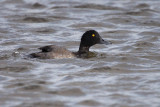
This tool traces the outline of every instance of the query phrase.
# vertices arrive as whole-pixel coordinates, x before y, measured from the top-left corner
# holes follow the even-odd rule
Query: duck
[[[89,30],[87,31],[82,35],[80,44],[79,49],[77,52],[72,52],[61,46],[51,45],[46,46],[38,48],[39,50],[40,48],[41,52],[32,53],[29,55],[31,58],[48,59],[57,59],[68,58],[72,58],[79,57],[77,58],[87,57],[90,51],[89,52],[90,47],[96,44],[103,44],[107,45],[112,44],[111,42],[103,39],[102,38],[98,32],[94,30]]]

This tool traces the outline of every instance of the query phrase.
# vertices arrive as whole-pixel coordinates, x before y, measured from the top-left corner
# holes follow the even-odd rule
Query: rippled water
[[[160,0],[95,0],[97,1],[89,0],[82,1],[80,0],[71,0],[67,1],[59,0],[1,0],[0,3],[0,60],[0,105],[4,107],[9,107],[13,106],[20,107],[86,107],[139,107],[160,107],[160,47],[159,49],[160,43]],[[98,53],[97,57],[86,59],[75,58],[71,59],[51,59],[47,60],[33,59],[26,58],[26,55],[33,52],[37,52],[39,47],[52,44],[62,46],[64,46],[70,50],[77,52],[81,36],[87,29],[94,29],[98,31],[103,38],[111,41],[114,43],[108,46],[100,45],[96,45],[91,48],[91,51]]]

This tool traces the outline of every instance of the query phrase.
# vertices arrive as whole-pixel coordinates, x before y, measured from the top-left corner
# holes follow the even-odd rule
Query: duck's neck
[[[90,46],[89,48],[89,46],[85,46],[81,44],[80,45],[78,53],[81,54],[90,52],[89,51]]]

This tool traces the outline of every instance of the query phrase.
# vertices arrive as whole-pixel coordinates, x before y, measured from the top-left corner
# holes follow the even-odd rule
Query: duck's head
[[[111,44],[111,42],[103,40],[97,31],[93,30],[88,30],[90,31],[86,31],[82,36],[80,45],[79,50],[79,52],[88,52],[90,47],[96,44],[107,44],[105,45]]]

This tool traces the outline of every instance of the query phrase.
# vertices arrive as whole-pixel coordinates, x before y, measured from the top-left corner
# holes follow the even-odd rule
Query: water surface
[[[159,41],[160,37],[160,13],[160,1],[156,0],[99,0],[95,1],[91,0],[86,0],[82,2],[81,0],[71,0],[67,1],[59,0],[1,0],[0,3],[0,60],[0,105],[4,107],[76,107],[155,107],[159,107],[160,105],[160,57]],[[56,45],[63,46],[72,51],[78,51],[81,36],[85,31],[91,29],[97,30],[104,39],[112,41],[113,45],[96,45],[91,48],[92,52],[98,53],[97,57],[86,59],[75,58],[71,59],[50,59],[46,60],[25,58],[27,54],[34,52],[37,52],[39,47],[52,44]]]

